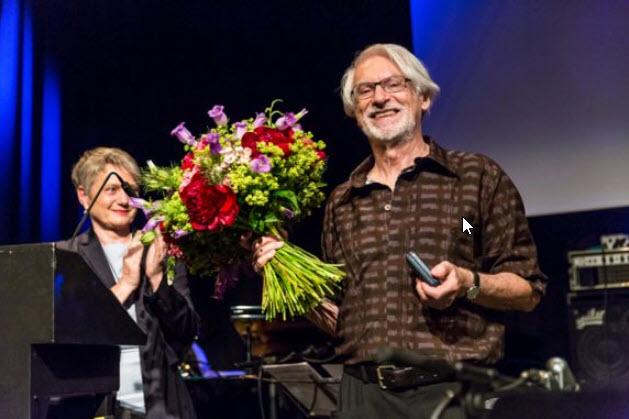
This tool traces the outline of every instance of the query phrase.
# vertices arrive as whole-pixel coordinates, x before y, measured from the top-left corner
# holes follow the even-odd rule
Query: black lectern
[[[119,344],[140,345],[145,343],[146,337],[107,288],[102,283],[78,254],[56,248],[53,242],[28,245],[0,246],[0,418],[13,418],[93,417],[101,402],[119,388]]]

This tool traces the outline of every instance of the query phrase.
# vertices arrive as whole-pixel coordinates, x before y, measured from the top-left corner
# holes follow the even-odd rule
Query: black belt
[[[373,383],[377,384],[383,389],[401,389],[414,387],[441,382],[454,380],[454,375],[451,373],[447,373],[436,371],[430,371],[415,367],[397,367],[392,365],[358,364],[356,365],[344,365],[344,372],[367,383]]]

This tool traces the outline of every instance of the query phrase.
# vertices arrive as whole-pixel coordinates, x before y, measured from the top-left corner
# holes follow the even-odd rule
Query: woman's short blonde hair
[[[77,162],[73,167],[71,177],[75,188],[83,187],[87,191],[89,191],[95,179],[104,169],[107,164],[123,168],[131,174],[135,182],[139,184],[140,174],[140,170],[135,159],[125,151],[118,148],[104,147],[99,147],[85,151]]]

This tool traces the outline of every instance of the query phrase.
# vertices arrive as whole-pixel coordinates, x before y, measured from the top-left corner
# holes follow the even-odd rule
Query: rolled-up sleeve
[[[483,177],[483,188],[481,192],[481,212],[483,219],[482,259],[481,264],[483,272],[494,274],[504,272],[514,273],[529,281],[535,291],[543,295],[546,289],[547,277],[541,272],[537,260],[537,250],[526,219],[524,207],[520,194],[512,181],[497,164],[489,161]]]

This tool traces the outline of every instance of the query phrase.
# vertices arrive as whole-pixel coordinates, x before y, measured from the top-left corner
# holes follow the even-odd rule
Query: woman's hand
[[[147,252],[145,273],[148,278],[154,293],[158,289],[164,276],[164,272],[163,268],[165,259],[167,255],[167,245],[164,240],[162,234],[157,229],[155,230],[156,236],[149,248]]]
[[[129,297],[140,285],[141,280],[140,275],[141,270],[140,266],[144,247],[140,240],[141,232],[136,232],[132,237],[123,260],[122,272],[116,283],[111,289],[114,294],[120,303],[124,304]]]

